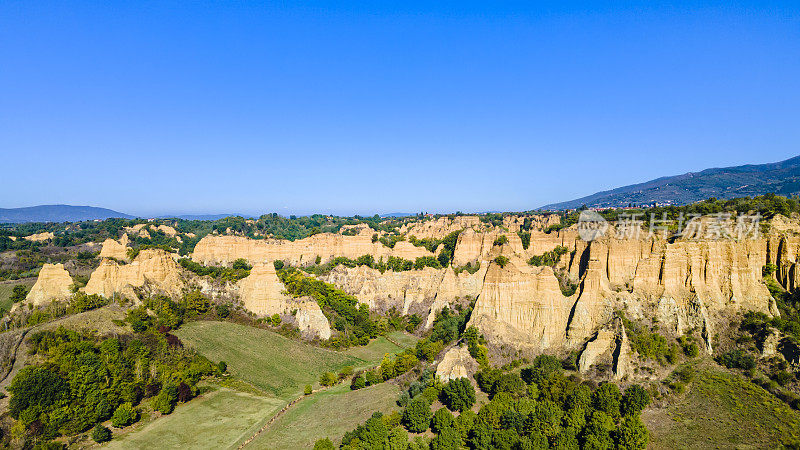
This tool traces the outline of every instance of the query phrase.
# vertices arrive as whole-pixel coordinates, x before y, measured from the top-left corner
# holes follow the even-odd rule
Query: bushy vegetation
[[[665,337],[657,332],[649,330],[642,326],[626,318],[622,312],[616,313],[622,319],[632,349],[638,353],[642,358],[655,360],[663,365],[675,363],[680,353],[680,349],[676,343],[669,343]]]
[[[31,349],[43,362],[26,367],[17,374],[9,387],[10,394],[9,413],[23,425],[30,436],[46,440],[61,435],[73,435],[89,429],[110,417],[114,426],[126,426],[137,420],[138,413],[135,407],[144,398],[160,395],[163,386],[175,385],[189,391],[182,401],[188,400],[202,377],[214,373],[214,366],[205,358],[170,344],[165,335],[151,328],[133,337],[109,338],[101,339],[91,334],[61,329],[39,332],[30,337]],[[99,442],[105,439],[105,432],[98,428],[92,433]]]
[[[562,255],[568,253],[569,251],[567,247],[558,245],[560,246],[555,247],[554,250],[546,252],[541,255],[535,255],[531,257],[528,261],[528,265],[539,266],[555,266],[558,261]]]
[[[371,318],[367,305],[359,303],[357,299],[332,285],[305,275],[293,268],[285,268],[278,271],[278,275],[285,287],[287,292],[296,297],[308,296],[315,299],[334,328],[339,331],[339,335],[330,338],[329,344],[336,348],[345,348],[352,345],[366,345],[370,339],[377,337],[382,331]]]
[[[438,259],[431,256],[418,257],[415,261],[407,260],[399,257],[389,256],[385,262],[381,259],[377,261],[372,255],[363,255],[355,259],[351,259],[346,257],[336,257],[324,264],[318,263],[314,265],[302,266],[299,268],[305,272],[320,276],[329,274],[335,267],[340,266],[350,267],[365,266],[378,270],[383,273],[389,270],[397,272],[413,270],[420,270],[426,267],[431,267],[437,269],[443,268]],[[281,269],[285,265],[281,262]]]
[[[182,267],[200,276],[209,276],[218,280],[231,282],[235,282],[248,276],[252,267],[245,259],[238,259],[234,261],[231,267],[210,266],[206,266],[196,262],[188,258],[182,258],[177,261]]]
[[[523,249],[527,250],[528,249],[530,245],[531,233],[529,232],[524,231],[520,231],[517,233],[520,238],[523,248]]]

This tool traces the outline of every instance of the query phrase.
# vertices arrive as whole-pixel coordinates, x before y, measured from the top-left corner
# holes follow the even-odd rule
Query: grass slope
[[[649,409],[642,414],[651,436],[649,448],[654,449],[756,448],[777,448],[778,444],[792,441],[800,438],[800,414],[760,387],[738,376],[717,369],[708,368],[700,370],[690,388],[683,398],[665,408]]]
[[[383,383],[355,391],[349,390],[349,383],[344,383],[331,389],[316,393],[298,403],[281,416],[251,443],[252,448],[287,449],[313,448],[315,441],[322,438],[328,437],[337,442],[344,433],[353,429],[371,416],[373,412],[379,411],[386,413],[398,408],[395,403],[399,393],[399,388],[391,383]]]
[[[111,449],[199,448],[213,448],[218,449],[235,448],[236,444],[250,436],[273,414],[285,405],[282,400],[268,397],[256,396],[223,388],[211,392],[184,404],[180,404],[172,414],[160,418],[146,425],[141,429],[112,440],[107,447]]]
[[[379,338],[367,346],[340,352],[320,348],[289,339],[270,331],[227,322],[200,321],[187,323],[174,332],[182,341],[213,361],[225,361],[231,374],[277,397],[289,400],[300,394],[306,384],[315,384],[323,372],[336,371],[346,366],[369,367],[380,363],[384,353],[395,353],[402,350],[384,338]],[[414,339],[397,334],[397,338],[411,343]]]
[[[12,305],[10,297],[13,291],[14,286],[20,284],[24,285],[29,289],[35,284],[36,278],[30,278],[26,279],[4,282],[0,283],[0,308],[4,309],[5,311],[9,311]]]

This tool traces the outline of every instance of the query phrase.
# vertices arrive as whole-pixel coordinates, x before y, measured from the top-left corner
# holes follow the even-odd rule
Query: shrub
[[[17,303],[23,301],[26,297],[28,293],[28,289],[23,285],[15,285],[12,291],[12,295],[11,295],[10,299],[13,303]]]
[[[106,442],[111,440],[111,431],[106,427],[99,423],[95,425],[92,431],[92,438],[95,442],[100,443]]]
[[[508,238],[506,235],[502,235],[498,237],[497,237],[493,243],[494,246],[499,246],[504,245],[508,243]]]
[[[337,381],[338,380],[337,375],[332,372],[325,372],[320,378],[320,384],[324,386],[333,386]]]
[[[728,368],[736,368],[746,370],[754,369],[756,365],[755,358],[746,351],[739,349],[735,349],[717,357],[717,362],[722,365]]]
[[[228,304],[218,304],[220,305],[216,305],[215,309],[216,313],[219,318],[227,318],[230,314],[230,308]]]
[[[351,390],[357,390],[366,387],[366,382],[364,378],[364,377],[359,374],[353,377],[351,383]]]
[[[122,428],[131,424],[138,420],[138,413],[131,403],[122,403],[116,410],[111,418],[111,422],[113,426],[118,428]]]
[[[313,389],[311,385],[306,385],[304,389],[304,395],[310,395],[313,393]]]
[[[494,262],[502,268],[503,268],[508,264],[509,260],[507,257],[500,255],[494,259]]]
[[[284,262],[281,260],[277,260],[273,261],[274,268],[277,270],[280,270],[284,268]]]
[[[332,441],[328,438],[323,438],[325,439],[320,439],[316,441],[314,446],[314,450],[335,450],[335,447]]]
[[[153,401],[153,408],[159,411],[163,414],[169,414],[173,411],[178,399],[178,390],[177,386],[171,383],[169,383],[164,385],[160,392]]]

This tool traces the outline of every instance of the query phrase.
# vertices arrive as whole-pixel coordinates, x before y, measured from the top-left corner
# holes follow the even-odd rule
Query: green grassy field
[[[404,332],[392,332],[387,336],[401,345],[401,348],[382,336],[375,339],[365,346],[349,348],[341,353],[343,353],[368,362],[370,366],[379,364],[386,353],[394,354],[399,352],[406,348],[413,347],[419,338]]]
[[[114,439],[104,447],[111,449],[197,448],[221,449],[228,448],[235,448],[237,444],[253,435],[268,419],[285,405],[284,401],[276,398],[257,396],[222,388],[205,394],[187,403],[179,405],[173,413],[148,423],[140,429]]]
[[[231,374],[277,397],[289,400],[302,393],[305,384],[316,384],[321,374],[327,371],[337,371],[346,366],[369,367],[380,363],[384,353],[395,353],[402,350],[384,338],[377,339],[367,346],[340,352],[320,348],[286,338],[270,331],[226,322],[204,322],[189,322],[174,332],[183,342],[215,362],[225,361]],[[404,342],[414,340],[403,336]]]
[[[399,393],[399,388],[389,383],[384,383],[355,391],[349,390],[349,383],[345,383],[328,390],[320,392],[302,400],[281,416],[251,443],[250,447],[256,449],[301,449],[312,448],[316,440],[327,437],[336,442],[346,433],[365,421],[376,411],[387,413],[399,408],[395,402]]]
[[[30,278],[26,279],[0,283],[0,308],[6,311],[9,311],[12,303],[10,299],[14,286],[21,284],[25,285],[29,289],[35,284],[36,278]]]
[[[695,449],[716,448],[721,449],[777,448],[780,443],[785,443],[800,438],[800,414],[760,387],[741,377],[712,368],[701,368],[690,388],[681,399],[665,408],[650,408],[643,413],[643,418],[650,432],[650,449]]]

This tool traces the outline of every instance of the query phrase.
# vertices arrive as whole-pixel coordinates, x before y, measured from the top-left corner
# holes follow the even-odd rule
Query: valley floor
[[[364,346],[338,352],[291,340],[270,331],[226,322],[189,322],[175,332],[186,346],[193,348],[213,361],[225,361],[231,375],[229,379],[207,384],[209,391],[187,403],[179,405],[172,414],[144,423],[115,438],[103,448],[194,448],[235,449],[255,435],[245,448],[259,448],[310,448],[317,439],[328,437],[337,440],[347,431],[362,423],[375,411],[390,412],[394,407],[400,388],[388,382],[351,392],[348,380],[331,388],[321,388],[318,384],[319,376],[326,371],[336,371],[351,365],[357,370],[379,365],[385,353],[396,353],[415,343],[416,338],[405,333],[392,333],[389,338],[381,337]],[[269,423],[288,403],[301,396],[306,383],[314,386],[315,392],[293,405]]]

